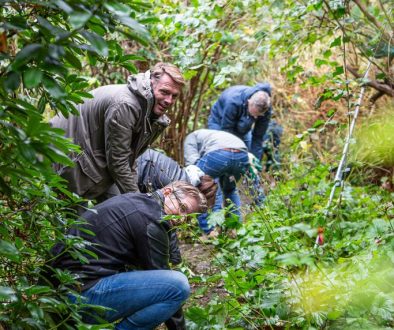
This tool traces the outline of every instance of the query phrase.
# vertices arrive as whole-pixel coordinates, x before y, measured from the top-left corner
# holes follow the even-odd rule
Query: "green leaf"
[[[122,30],[123,31],[119,31],[122,33],[126,36],[132,40],[134,40],[141,44],[145,46],[148,46],[149,44],[149,40],[148,40],[142,36],[136,33]]]
[[[104,6],[111,12],[116,15],[128,15],[131,11],[130,7],[127,6],[127,5],[117,1],[108,1],[104,3]]]
[[[50,77],[46,76],[44,76],[43,79],[43,83],[44,87],[46,90],[53,98],[58,99],[62,98],[67,95],[66,94],[64,90],[57,82],[57,81]]]
[[[332,117],[336,112],[336,110],[334,109],[330,109],[326,114],[327,117]]]
[[[124,61],[134,60],[139,61],[143,61],[146,59],[143,57],[138,55],[130,54],[126,54],[128,55],[123,55],[120,60],[121,61],[123,62]]]
[[[16,292],[10,287],[0,286],[0,301],[7,302],[17,301],[17,299]]]
[[[11,65],[11,69],[15,70],[19,68],[30,61],[32,59],[38,57],[39,54],[43,48],[43,45],[39,44],[31,44],[26,46],[20,51],[19,51]]]
[[[32,88],[36,87],[41,83],[43,75],[42,71],[38,69],[34,68],[30,68],[23,73],[23,80],[25,87],[29,89]]]
[[[327,60],[321,59],[317,59],[319,58],[315,59],[315,64],[317,67],[321,67],[322,65],[326,65],[328,63]]]
[[[324,58],[329,58],[332,54],[331,50],[326,50],[323,54]]]
[[[2,240],[0,240],[0,255],[12,261],[19,262],[20,260],[20,256],[19,251],[15,246],[15,245],[10,242]]]
[[[121,66],[125,68],[132,73],[136,74],[137,72],[138,74],[138,70],[135,66],[135,65],[130,62],[125,62],[121,63]]]
[[[317,128],[323,125],[324,125],[325,121],[321,119],[319,119],[315,121],[312,127],[315,128]]]
[[[51,288],[47,286],[42,286],[36,285],[38,286],[33,286],[28,288],[24,290],[24,293],[29,296],[46,293],[51,292]]]
[[[327,318],[330,320],[334,320],[338,319],[341,315],[342,317],[343,312],[339,311],[331,311],[327,314]]]
[[[221,74],[217,74],[219,75],[216,75],[213,82],[213,86],[216,87],[217,87],[224,83],[225,79],[225,75]]]
[[[330,48],[332,48],[336,46],[340,46],[341,44],[341,37],[337,37],[330,45]]]
[[[149,35],[144,25],[141,24],[135,20],[125,15],[121,15],[123,16],[117,16],[117,17],[122,24],[127,26],[133,30],[137,33],[147,38],[149,37]]]
[[[342,66],[337,66],[333,74],[333,76],[337,76],[343,74],[344,72],[344,70]]]
[[[21,82],[21,78],[19,73],[14,71],[12,71],[8,73],[3,81],[4,88],[7,90],[12,91],[16,90],[19,86]]]
[[[65,58],[68,63],[75,68],[79,70],[81,70],[82,69],[82,65],[79,59],[70,51],[66,51]]]
[[[88,11],[74,11],[70,13],[68,20],[71,25],[74,29],[78,29],[84,26],[88,20],[89,20],[92,15],[92,13]]]
[[[95,33],[91,32],[84,31],[81,33],[85,38],[86,40],[90,42],[90,43],[93,48],[99,55],[106,56],[108,55],[108,47],[106,42],[102,37]]]

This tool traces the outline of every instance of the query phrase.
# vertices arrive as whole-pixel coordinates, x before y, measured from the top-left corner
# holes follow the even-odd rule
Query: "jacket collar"
[[[151,197],[156,200],[159,205],[161,206],[163,214],[164,212],[164,196],[161,190],[157,190],[151,193],[147,193],[148,196]]]
[[[151,84],[150,73],[150,69],[144,73],[141,73],[134,75],[129,76],[127,80],[127,85],[130,91],[135,94],[139,95],[145,99],[147,103],[147,116],[149,116],[153,108],[154,102],[154,96]]]

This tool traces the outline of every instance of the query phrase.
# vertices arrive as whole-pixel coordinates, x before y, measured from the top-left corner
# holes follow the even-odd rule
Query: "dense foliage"
[[[392,284],[394,277],[394,219],[393,193],[383,193],[374,186],[354,187],[346,183],[341,194],[341,202],[327,213],[326,205],[331,187],[329,166],[316,164],[314,168],[295,162],[270,193],[265,208],[255,210],[248,215],[235,240],[225,235],[216,243],[217,252],[213,262],[219,271],[211,276],[194,276],[192,280],[200,286],[195,295],[207,294],[216,286],[224,286],[225,293],[210,294],[211,300],[204,306],[192,306],[187,310],[191,329],[229,328],[259,329],[264,328],[284,328],[377,329],[394,327],[394,288]],[[319,227],[324,230],[324,245],[316,244]]]
[[[51,128],[44,118],[49,111],[62,112],[65,116],[75,111],[75,104],[82,102],[83,98],[89,96],[90,81],[83,71],[83,63],[109,63],[124,66],[131,70],[137,71],[129,62],[133,55],[125,55],[113,36],[119,39],[121,34],[148,44],[146,29],[135,20],[136,13],[150,7],[147,3],[139,3],[96,1],[3,1],[0,10],[1,21],[0,108],[0,212],[1,216],[0,237],[0,324],[15,329],[72,328],[72,322],[80,323],[80,317],[67,298],[67,290],[63,285],[56,291],[47,283],[42,281],[39,268],[44,262],[50,248],[55,241],[64,241],[71,249],[78,242],[64,235],[65,229],[76,221],[74,213],[70,207],[80,199],[66,190],[58,176],[52,171],[52,163],[73,164],[66,155],[77,148],[64,138],[61,130]],[[70,275],[58,273],[60,282],[66,284],[72,281]],[[82,255],[75,250],[76,256]]]
[[[194,282],[200,282],[199,296],[214,286],[223,286],[225,294],[202,306],[190,306],[188,314],[190,328],[338,328],[374,328],[393,327],[393,195],[372,186],[358,186],[370,182],[392,182],[393,166],[392,149],[392,117],[384,115],[360,127],[352,155],[353,171],[332,208],[325,208],[331,187],[330,175],[340,153],[343,133],[347,130],[347,114],[351,115],[361,84],[371,87],[370,100],[391,111],[384,101],[393,96],[392,61],[394,55],[392,10],[391,1],[286,0],[282,1],[238,0],[229,2],[208,0],[177,1],[157,0],[146,1],[62,0],[32,1],[0,0],[0,328],[23,329],[53,329],[57,328],[104,329],[114,325],[89,326],[82,323],[77,306],[68,302],[66,285],[74,281],[70,274],[57,272],[61,286],[57,291],[43,279],[42,268],[54,243],[62,240],[76,257],[82,258],[83,243],[65,235],[65,229],[76,222],[73,206],[81,200],[66,190],[62,181],[52,170],[52,163],[71,164],[67,154],[79,149],[46,122],[55,113],[69,114],[75,112],[75,105],[90,97],[89,90],[98,85],[124,82],[125,76],[147,68],[158,60],[172,62],[181,67],[189,83],[170,115],[174,123],[165,134],[161,147],[181,161],[181,142],[188,131],[204,126],[210,106],[222,89],[234,84],[251,84],[266,80],[274,86],[274,109],[285,128],[285,145],[287,164],[276,175],[280,180],[276,188],[270,192],[266,207],[249,211],[235,241],[224,235],[217,243],[217,254],[214,259],[220,272],[210,277],[195,277]],[[314,246],[319,226],[324,228],[324,246]],[[372,171],[377,166],[384,169],[383,178]],[[372,66],[368,78],[362,79],[369,62]],[[367,164],[369,172],[360,171],[360,165]]]

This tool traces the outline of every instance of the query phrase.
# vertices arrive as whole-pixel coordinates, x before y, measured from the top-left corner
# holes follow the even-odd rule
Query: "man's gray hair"
[[[271,106],[271,99],[268,93],[263,91],[259,91],[255,93],[250,97],[249,102],[258,109],[260,113],[265,113]]]

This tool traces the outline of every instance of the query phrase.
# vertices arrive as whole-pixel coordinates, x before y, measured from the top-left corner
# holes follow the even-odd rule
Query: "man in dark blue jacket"
[[[251,153],[260,161],[263,154],[263,139],[268,127],[272,113],[271,98],[271,87],[269,83],[260,83],[252,87],[241,85],[233,86],[223,91],[218,100],[213,106],[208,121],[208,128],[230,132],[243,140]],[[260,185],[259,177],[255,175],[254,179],[250,174],[250,178],[253,188],[249,191],[257,205],[262,205],[265,199],[265,195],[263,190]],[[220,203],[223,197],[219,189],[216,198],[216,203]]]
[[[264,135],[268,127],[272,112],[271,101],[271,86],[267,83],[261,83],[251,87],[241,85],[233,86],[223,91],[218,100],[213,106],[208,121],[208,128],[213,129],[227,131],[237,136],[243,140],[251,152],[260,160],[262,156],[262,144]]]

